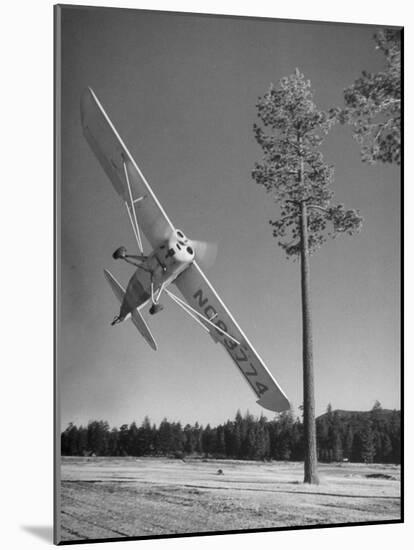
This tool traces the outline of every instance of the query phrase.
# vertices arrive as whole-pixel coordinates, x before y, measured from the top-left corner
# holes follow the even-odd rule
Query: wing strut
[[[166,288],[164,289],[168,296],[196,321],[208,332],[210,333],[210,329],[203,324],[200,320],[201,319],[210,325],[215,329],[220,332],[234,342],[239,345],[241,343],[228,333],[212,322],[212,320],[204,316],[197,311],[188,304],[179,298]],[[211,318],[213,319],[216,315]]]
[[[129,178],[127,167],[125,160],[123,162],[124,172],[129,194],[130,202],[130,206],[126,200],[125,203],[134,234],[138,245],[139,252],[143,255],[143,248],[135,208],[135,203],[144,198],[140,197],[134,201],[132,194]],[[132,209],[132,214],[130,213]]]

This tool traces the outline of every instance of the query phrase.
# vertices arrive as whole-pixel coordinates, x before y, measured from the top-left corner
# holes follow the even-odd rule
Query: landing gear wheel
[[[153,304],[150,309],[149,312],[152,316],[153,315],[163,310],[164,308],[165,307],[161,304]]]
[[[111,326],[113,326],[120,322],[121,322],[119,315],[117,315],[117,317],[116,315],[111,323]]]
[[[115,251],[112,256],[115,259],[124,259],[126,255],[127,251],[125,247],[123,246],[122,246],[115,250]]]

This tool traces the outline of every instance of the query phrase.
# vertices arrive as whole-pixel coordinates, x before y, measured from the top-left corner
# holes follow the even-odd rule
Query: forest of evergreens
[[[87,426],[76,426],[71,422],[61,435],[61,455],[68,456],[165,456],[180,458],[187,456],[260,460],[284,460],[299,461],[303,460],[304,449],[302,419],[294,417],[291,412],[278,414],[272,421],[263,416],[258,419],[247,413],[243,416],[238,410],[234,420],[212,427],[208,424],[204,427],[198,424],[182,426],[181,422],[169,422],[166,418],[157,426],[146,417],[139,426],[134,422],[112,429],[106,421],[90,421]],[[378,401],[370,412],[333,411],[331,405],[317,420],[318,459],[323,462],[342,461],[376,463],[401,463],[401,416],[399,411],[382,409]]]

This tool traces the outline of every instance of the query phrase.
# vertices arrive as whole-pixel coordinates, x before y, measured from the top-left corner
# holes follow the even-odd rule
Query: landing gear
[[[144,265],[148,257],[142,254],[141,256],[127,254],[127,249],[123,246],[122,246],[115,250],[112,256],[116,260],[121,259],[134,266],[134,267],[138,267],[146,271],[151,271]]]
[[[159,302],[160,297],[165,287],[165,281],[160,287],[156,293],[154,289],[153,273],[151,276],[151,299],[152,305],[148,312],[152,315],[153,315],[164,309],[164,307]]]
[[[120,316],[118,314],[117,317],[116,315],[111,323],[111,326],[115,326],[113,325],[117,324],[121,322]]]
[[[126,257],[127,250],[126,249],[124,246],[122,246],[115,250],[115,251],[112,256],[115,259],[125,259]]]
[[[151,280],[151,300],[152,304],[149,310],[150,315],[154,315],[164,309],[164,306],[158,303],[160,297],[165,285],[165,281],[157,291],[154,287],[155,268],[151,265],[151,261],[147,263],[148,256],[143,255],[139,256],[127,254],[127,250],[123,245],[115,250],[112,256],[115,260],[121,259],[132,265],[141,269],[150,274]],[[118,315],[112,320],[111,326],[112,326],[125,320]],[[157,256],[155,256],[156,259],[163,272],[167,271],[167,267],[163,264]]]
[[[149,310],[149,313],[152,315],[154,315],[159,312],[163,310],[164,308],[164,306],[162,304],[154,303],[153,304]]]

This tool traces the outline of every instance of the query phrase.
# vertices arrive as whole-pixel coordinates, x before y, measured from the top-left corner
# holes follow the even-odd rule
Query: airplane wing
[[[92,89],[87,87],[81,97],[81,121],[85,137],[116,191],[127,206],[128,213],[135,233],[141,229],[153,248],[155,248],[169,237],[175,229],[144,177],[99,101]]]
[[[286,396],[236,322],[198,265],[194,262],[191,266],[178,276],[174,282],[189,305],[194,310],[200,315],[199,319],[208,330],[215,342],[220,342],[233,360],[258,399],[257,403],[267,409],[278,412],[290,409],[290,405]],[[203,317],[208,319],[221,330],[218,330],[210,325]]]

